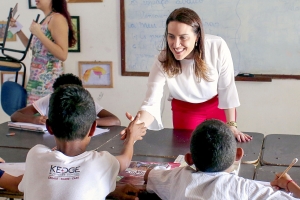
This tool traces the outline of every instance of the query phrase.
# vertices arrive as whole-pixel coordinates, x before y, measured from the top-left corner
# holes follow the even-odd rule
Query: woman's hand
[[[251,140],[252,140],[252,136],[250,136],[246,134],[245,134],[240,131],[234,126],[229,126],[229,127],[233,133],[238,142],[247,142]]]
[[[9,25],[11,27],[17,27],[16,22],[17,21],[13,18],[11,18]]]
[[[125,140],[127,135],[126,133],[127,129],[126,127],[124,130],[122,130],[120,134],[121,134],[121,140]],[[127,118],[131,121],[135,120],[134,119],[134,118],[130,113],[126,112],[126,114],[125,114]]]
[[[34,21],[33,21],[29,29],[31,33],[37,37],[38,37],[39,34],[43,34],[42,30],[41,32],[41,28],[40,24],[39,24]]]

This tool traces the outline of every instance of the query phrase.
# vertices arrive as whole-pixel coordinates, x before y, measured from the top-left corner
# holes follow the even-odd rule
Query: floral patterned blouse
[[[28,82],[26,88],[28,96],[27,99],[27,104],[31,104],[38,99],[47,95],[53,92],[52,86],[57,77],[63,73],[63,67],[61,61],[52,55],[36,36],[33,36],[31,44],[32,54],[32,58],[30,66],[30,74]],[[50,22],[51,18],[47,23],[41,24],[41,28],[46,37],[53,41],[54,41],[51,35],[51,33],[48,29],[48,23]]]

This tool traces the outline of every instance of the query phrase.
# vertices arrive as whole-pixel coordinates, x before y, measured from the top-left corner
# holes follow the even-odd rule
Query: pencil
[[[286,170],[280,175],[278,179],[280,179],[283,175],[287,173],[292,166],[296,163],[297,163],[298,159],[296,158],[293,159],[293,160]]]
[[[20,15],[20,14],[16,17],[15,21],[17,21],[17,20]]]

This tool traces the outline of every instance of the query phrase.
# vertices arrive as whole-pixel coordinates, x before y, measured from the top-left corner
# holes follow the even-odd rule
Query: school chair
[[[7,81],[3,83],[1,90],[1,104],[3,109],[6,114],[10,116],[16,111],[22,108],[26,107],[27,101],[27,92],[24,87],[20,85],[17,82]]]
[[[13,49],[5,47],[6,44],[10,21],[12,16],[13,9],[11,8],[10,8],[8,16],[6,25],[3,40],[1,44],[0,42],[0,49],[3,56],[0,56],[0,71],[7,71],[14,72],[16,73],[15,82],[17,82],[18,77],[18,73],[23,67],[23,75],[22,86],[24,87],[25,80],[26,74],[26,67],[24,63],[22,62],[26,56],[27,53],[30,46],[33,35],[31,34],[28,40],[28,43],[24,50],[21,50]],[[20,58],[12,57],[11,53],[17,54],[18,54]],[[39,18],[39,13],[36,18],[36,22],[37,22]],[[10,53],[9,55],[8,52],[10,52]]]

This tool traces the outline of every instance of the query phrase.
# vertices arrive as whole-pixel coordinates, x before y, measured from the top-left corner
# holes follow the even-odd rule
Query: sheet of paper
[[[271,187],[270,182],[262,181],[255,180],[255,182],[262,184],[262,185]]]
[[[14,34],[21,30],[23,26],[17,21],[16,21],[15,25],[16,23],[16,27],[14,27],[10,26],[9,29],[10,30],[12,34]]]
[[[180,163],[180,166],[178,167],[184,167],[189,165],[185,162],[184,155],[177,155],[179,156],[175,159],[174,163]],[[193,168],[195,171],[196,169],[195,165],[193,165],[189,167]]]
[[[100,128],[97,127],[93,136],[99,135],[106,132],[109,132],[109,130],[107,127],[106,129]]]
[[[18,176],[24,174],[25,170],[25,162],[20,162],[22,163],[0,163],[0,169],[1,169],[6,172],[6,173],[11,175],[14,176]]]

